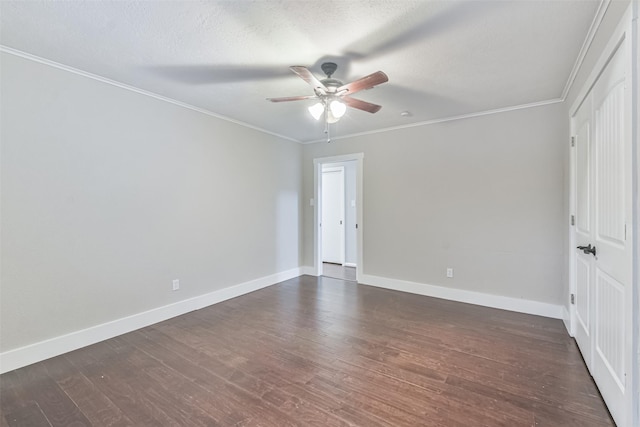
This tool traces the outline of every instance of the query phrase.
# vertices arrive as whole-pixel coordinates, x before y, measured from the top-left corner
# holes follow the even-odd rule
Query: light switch
[[[351,200],[351,207],[355,207],[356,205],[356,204],[355,200]]]
[[[310,200],[310,206],[314,206],[315,204],[315,202],[313,198],[311,199]]]

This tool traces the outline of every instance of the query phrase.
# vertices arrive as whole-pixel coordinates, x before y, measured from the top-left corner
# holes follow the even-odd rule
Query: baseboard
[[[352,267],[356,268],[357,266],[357,264],[355,263],[349,263],[345,262],[343,265],[343,266],[348,267]]]
[[[573,337],[574,336],[572,332],[571,323],[571,316],[566,306],[562,305],[562,319],[566,329],[569,335]]]
[[[376,276],[370,275],[362,275],[359,284],[368,285],[449,300],[529,314],[558,319],[563,319],[562,306],[535,301],[495,295],[459,289],[450,288]]]
[[[318,276],[316,269],[312,266],[302,266],[301,268],[300,266],[300,271],[301,275],[307,275],[314,276]]]
[[[300,276],[305,268],[301,267],[267,276],[218,290],[210,293],[157,308],[88,328],[8,351],[0,354],[0,374],[44,360],[102,341],[196,310],[233,298]]]

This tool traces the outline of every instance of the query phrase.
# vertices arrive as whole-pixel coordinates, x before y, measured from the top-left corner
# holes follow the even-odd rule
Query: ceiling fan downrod
[[[337,64],[332,62],[326,62],[321,65],[321,67],[322,71],[326,74],[328,79],[330,79],[333,74],[336,70],[337,68]]]

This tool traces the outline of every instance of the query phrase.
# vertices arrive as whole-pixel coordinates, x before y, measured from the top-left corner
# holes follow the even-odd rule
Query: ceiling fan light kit
[[[320,102],[317,103],[309,107],[308,106],[308,110],[313,117],[314,119],[319,120],[323,114],[324,112],[324,105]]]
[[[325,125],[325,131],[329,142],[328,131],[328,125],[337,122],[345,114],[347,106],[371,113],[375,113],[380,110],[381,106],[353,98],[350,96],[360,91],[371,88],[388,81],[387,75],[382,70],[344,85],[340,80],[331,78],[337,68],[337,64],[330,62],[325,62],[320,67],[326,75],[326,79],[318,80],[305,66],[290,66],[291,70],[313,87],[315,95],[310,95],[276,98],[266,98],[272,102],[284,102],[311,99],[318,99],[317,103],[307,109],[317,121],[324,115]]]
[[[327,123],[336,123],[345,114],[346,110],[346,105],[337,99],[333,99],[328,102],[328,106],[323,102],[319,102],[309,107],[308,106],[308,110],[315,120],[319,120],[324,115]]]
[[[336,118],[339,119],[345,114],[346,110],[346,105],[343,103],[337,100],[332,100],[329,105],[330,109],[330,113]]]

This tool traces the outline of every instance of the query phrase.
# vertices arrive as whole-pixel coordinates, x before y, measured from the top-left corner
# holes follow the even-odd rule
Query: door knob
[[[595,256],[596,256],[596,248],[594,245],[592,248],[591,244],[588,244],[588,246],[577,246],[577,249],[579,249],[583,251],[583,253],[587,254],[591,254]]]

